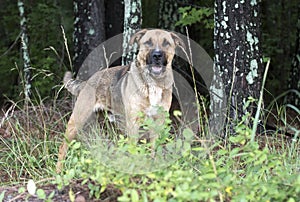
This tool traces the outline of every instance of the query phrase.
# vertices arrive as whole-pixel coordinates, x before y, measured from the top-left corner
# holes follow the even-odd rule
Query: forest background
[[[63,26],[71,53],[69,54],[74,57],[74,52],[72,36],[74,29],[74,25],[73,2],[69,0],[55,1],[43,0],[25,1],[25,9],[27,20],[27,31],[29,38],[29,47],[33,79],[32,84],[33,89],[37,89],[42,98],[52,98],[55,91],[59,89],[64,72],[71,69],[68,60],[62,30]],[[289,78],[291,70],[293,58],[296,52],[297,37],[298,1],[296,0],[286,1],[282,0],[278,1],[264,0],[261,7],[262,13],[261,23],[262,33],[261,41],[263,57],[266,59],[271,58],[271,62],[266,84],[266,100],[269,102],[275,97],[286,91],[289,87]],[[178,18],[161,19],[166,17],[160,15],[160,1],[142,0],[143,19],[142,27],[164,28],[172,30],[180,31],[182,25],[187,25],[190,33],[190,37],[202,46],[210,55],[213,59],[214,54],[213,45],[213,1],[185,1],[177,1],[169,7],[170,16],[178,16]],[[1,105],[5,104],[8,99],[13,100],[19,99],[23,92],[24,87],[21,82],[23,62],[21,54],[21,49],[20,36],[21,32],[19,11],[17,5],[17,1],[1,0],[0,15],[0,24],[1,28],[0,33],[0,80],[2,81],[0,87],[0,101]],[[115,0],[110,1],[105,1],[105,35],[106,39],[123,32],[123,13],[121,1]],[[200,8],[207,8],[212,10],[205,16],[197,19],[197,13],[194,18],[182,20],[182,14],[187,13]],[[180,7],[182,12],[177,12]],[[169,23],[161,24],[163,23],[169,20]],[[114,9],[108,9],[112,7],[112,4]]]
[[[71,97],[62,87],[63,74],[68,70],[77,72],[88,53],[100,43],[124,31],[124,7],[134,7],[128,2],[141,2],[137,0],[91,0],[87,1],[73,0],[0,0],[0,124],[0,202],[20,200],[25,201],[76,201],[79,197],[96,201],[269,201],[297,201],[300,195],[299,104],[287,100],[291,88],[299,91],[300,71],[300,7],[299,0],[288,0],[237,1],[243,9],[254,14],[258,1],[261,7],[260,26],[256,26],[242,11],[229,20],[242,21],[246,19],[250,22],[253,33],[261,33],[260,44],[264,64],[260,65],[259,74],[267,73],[266,86],[260,84],[262,79],[256,77],[254,84],[259,84],[253,95],[260,95],[264,92],[264,106],[253,112],[259,113],[248,113],[246,109],[256,105],[259,96],[249,97],[248,91],[237,85],[235,89],[242,101],[233,99],[236,103],[227,105],[233,108],[237,106],[241,109],[233,111],[241,114],[238,119],[228,119],[226,128],[234,129],[224,134],[225,138],[216,139],[210,144],[206,144],[208,116],[208,103],[204,102],[204,107],[198,107],[199,120],[197,133],[187,132],[183,135],[193,140],[193,145],[185,144],[183,155],[166,169],[142,175],[125,173],[110,169],[91,157],[91,152],[83,142],[71,141],[64,172],[58,175],[55,169],[58,148],[63,139],[67,120],[72,107]],[[186,34],[186,26],[190,37],[205,49],[211,58],[216,58],[217,52],[214,46],[214,28],[219,28],[214,21],[214,11],[225,19],[226,6],[233,8],[235,1],[213,0],[141,0],[142,22],[135,28],[161,28]],[[94,23],[101,40],[89,34],[89,44],[85,44],[86,33],[80,35],[80,23],[75,8],[79,5],[83,5],[81,20]],[[252,41],[245,42],[246,37],[242,35],[240,41],[234,40],[240,36],[236,35],[230,40],[248,46]],[[24,53],[24,32],[28,38],[28,57]],[[254,55],[240,54],[242,60],[249,60]],[[234,65],[226,64],[223,72],[232,70]],[[132,152],[150,152],[141,149],[139,144]],[[30,99],[24,99],[29,86],[31,92]],[[240,67],[240,82],[246,73]],[[292,101],[299,100],[299,92],[294,94]],[[222,82],[229,84],[232,74]],[[252,126],[263,125],[262,131]],[[29,66],[25,66],[27,57],[30,58]],[[99,14],[87,20],[87,16]],[[120,146],[124,145],[120,134]],[[265,71],[268,66],[270,60],[269,72]],[[81,44],[77,39],[83,39]],[[246,33],[242,31],[234,34]],[[96,22],[100,17],[102,21]]]

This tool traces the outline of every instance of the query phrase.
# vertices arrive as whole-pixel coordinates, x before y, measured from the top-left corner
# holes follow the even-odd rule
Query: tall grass
[[[195,138],[191,148],[185,151],[182,156],[166,168],[158,170],[152,173],[136,174],[128,174],[109,168],[92,158],[90,150],[82,144],[73,141],[66,162],[65,172],[56,177],[55,169],[58,147],[62,140],[66,122],[71,108],[68,100],[56,101],[52,104],[46,104],[41,99],[37,102],[30,102],[25,107],[20,103],[12,103],[11,108],[3,113],[1,118],[0,155],[1,185],[24,184],[29,179],[40,181],[51,178],[58,188],[62,188],[77,178],[83,179],[83,186],[88,186],[92,197],[100,197],[106,187],[112,185],[123,192],[118,201],[145,201],[149,200],[164,201],[205,201],[209,200],[224,201],[296,201],[300,193],[299,187],[300,183],[300,155],[299,128],[294,124],[299,121],[299,111],[294,106],[273,104],[268,110],[261,111],[262,117],[273,118],[274,128],[260,135],[256,135],[254,141],[250,141],[253,129],[242,122],[235,127],[236,135],[229,137],[227,146],[223,141],[218,141],[203,148],[198,142],[206,141],[200,137]],[[207,113],[201,113],[204,117]],[[208,117],[204,118],[203,124]],[[199,127],[204,128],[205,124]]]
[[[18,103],[12,102],[9,110],[3,113],[4,114],[1,118],[1,123],[0,148],[0,170],[2,178],[1,183],[3,184],[18,183],[28,178],[37,179],[53,176],[56,156],[58,144],[61,140],[65,126],[66,115],[68,115],[66,108],[70,109],[68,104],[64,103],[66,101],[53,101],[56,103],[44,104],[42,100],[39,100],[39,103],[27,102],[24,106],[22,101]]]

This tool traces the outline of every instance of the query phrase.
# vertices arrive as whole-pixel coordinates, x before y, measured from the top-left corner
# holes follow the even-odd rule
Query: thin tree
[[[21,38],[21,48],[23,63],[23,71],[24,75],[23,76],[24,88],[25,100],[29,101],[31,93],[31,71],[29,49],[27,27],[27,19],[25,13],[25,8],[23,0],[18,0],[18,5],[20,17]]]
[[[135,54],[133,50],[127,53],[127,51],[131,49],[131,48],[128,42],[129,42],[131,37],[137,30],[141,29],[142,21],[142,11],[141,0],[125,0],[124,3],[124,21],[123,42],[123,50],[122,61],[122,65],[126,65],[127,64],[131,61],[133,60]]]
[[[244,0],[243,1],[237,0],[215,0],[215,27],[214,31],[215,67],[215,77],[212,85],[211,90],[215,97],[215,102],[212,103],[211,107],[214,112],[212,120],[223,114],[223,105],[224,99],[227,99],[227,126],[230,126],[228,133],[233,133],[234,121],[241,120],[244,115],[253,115],[256,111],[255,103],[251,103],[247,108],[246,104],[250,96],[251,98],[258,99],[260,95],[263,66],[260,45],[260,6],[258,1]],[[218,93],[223,86],[227,95]],[[221,126],[216,123],[217,128]]]
[[[289,89],[295,90],[297,91],[292,92],[288,97],[288,102],[299,108],[300,108],[300,4],[298,4],[298,17],[297,28],[296,45],[296,49],[293,60],[292,61],[292,67],[290,72],[289,85],[288,84]]]

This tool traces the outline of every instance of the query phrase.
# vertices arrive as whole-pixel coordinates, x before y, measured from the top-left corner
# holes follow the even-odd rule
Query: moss
[[[258,71],[257,73],[258,68],[258,64],[256,60],[257,59],[254,59],[250,61],[250,70],[246,77],[246,79],[248,83],[249,84],[253,84],[256,77],[257,78],[258,76]]]

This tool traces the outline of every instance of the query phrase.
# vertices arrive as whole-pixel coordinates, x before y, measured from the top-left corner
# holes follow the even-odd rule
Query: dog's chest
[[[146,115],[150,117],[156,116],[158,112],[158,107],[162,106],[163,89],[159,87],[153,86],[148,88],[149,98],[149,105],[145,110]]]
[[[162,97],[163,89],[159,87],[155,86],[150,86],[149,89],[149,98],[150,106],[160,106],[162,101]]]

